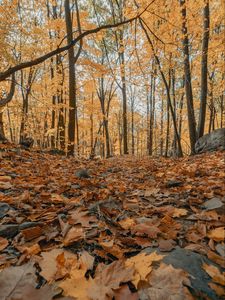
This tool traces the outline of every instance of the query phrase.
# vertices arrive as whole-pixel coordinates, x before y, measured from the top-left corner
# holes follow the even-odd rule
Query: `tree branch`
[[[37,65],[56,55],[68,50],[80,41],[85,37],[89,35],[97,33],[100,31],[105,29],[116,28],[120,26],[131,22],[137,19],[138,18],[148,9],[149,5],[141,12],[141,13],[134,17],[130,19],[115,24],[111,24],[103,25],[93,29],[89,30],[86,31],[82,33],[77,37],[69,44],[63,47],[58,48],[44,55],[32,60],[25,62],[19,64],[13,67],[11,67],[7,70],[3,72],[0,72],[0,82],[4,80],[11,75],[20,70]]]

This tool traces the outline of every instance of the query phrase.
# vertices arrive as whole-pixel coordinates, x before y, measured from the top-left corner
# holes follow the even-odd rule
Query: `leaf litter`
[[[0,163],[0,299],[57,299],[105,300],[114,299],[152,299],[223,299],[224,295],[224,206],[225,188],[223,184],[224,174],[224,154],[220,152],[200,155],[181,159],[149,158],[138,159],[130,156],[105,160],[81,160],[74,158],[56,157],[47,153],[22,150],[9,146],[2,151]],[[188,264],[193,266],[198,257],[198,271],[192,272]],[[177,251],[184,251],[184,256],[172,255]],[[82,169],[88,176],[80,176]]]

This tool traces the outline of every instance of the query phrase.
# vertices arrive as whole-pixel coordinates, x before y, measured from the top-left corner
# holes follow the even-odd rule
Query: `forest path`
[[[210,299],[219,299],[223,297],[224,273],[224,212],[225,193],[224,178],[224,152],[209,153],[181,159],[117,157],[106,160],[81,160],[38,152],[22,150],[11,146],[1,146],[0,151],[0,265],[3,270],[0,274],[0,299],[13,299],[19,292],[25,300],[33,295],[33,299],[50,299],[63,291],[66,299],[112,299],[160,299],[169,294],[180,299],[199,299],[206,296]],[[34,261],[39,273],[37,279],[33,268]],[[35,290],[37,280],[41,289]],[[27,274],[32,274],[27,281]],[[57,291],[52,287],[57,285]],[[43,285],[45,279],[48,283]]]

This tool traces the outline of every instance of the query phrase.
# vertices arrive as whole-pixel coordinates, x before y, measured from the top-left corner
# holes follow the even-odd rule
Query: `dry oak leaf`
[[[0,182],[9,182],[12,178],[9,176],[0,175]]]
[[[224,268],[225,268],[225,261],[224,257],[221,256],[212,251],[208,251],[207,253],[207,257],[212,261]]]
[[[94,280],[88,290],[90,297],[90,299],[95,300],[108,300],[108,296],[111,300],[112,297],[113,299],[114,291],[120,288],[120,284],[123,283],[127,282],[132,280],[133,276],[134,270],[133,268],[126,268],[123,262],[121,261],[116,261],[109,265],[99,264],[96,271],[96,276]]]
[[[162,262],[160,266],[157,270],[153,270],[149,277],[149,282],[151,286],[150,288],[143,290],[139,292],[140,299],[163,300],[194,300],[194,299],[188,290],[186,286],[190,286],[190,282],[188,278],[188,274],[183,270],[179,269],[175,269],[172,265],[167,265]]]
[[[8,245],[9,244],[7,239],[6,239],[2,237],[0,237],[0,251],[4,250]]]
[[[217,283],[221,285],[225,286],[225,272],[221,273],[217,267],[212,265],[209,265],[205,263],[203,265],[203,269],[205,270],[215,283]]]
[[[160,232],[160,230],[156,226],[145,223],[140,223],[142,224],[137,224],[137,225],[133,227],[132,232],[137,233],[135,234],[141,235],[146,234],[149,238],[154,239],[156,239],[158,236]]]
[[[151,266],[153,261],[158,261],[162,260],[164,256],[163,255],[159,255],[155,252],[154,252],[150,254],[142,253],[140,253],[137,255],[130,258],[125,261],[125,266],[128,267],[133,267],[135,270],[134,276],[132,280],[132,282],[135,286],[137,288],[139,282],[141,281],[145,281],[152,270],[152,268]]]
[[[87,270],[91,270],[93,269],[94,261],[95,260],[93,256],[92,256],[86,251],[84,251],[80,253],[79,262],[81,266],[81,268],[86,270],[85,273]]]
[[[65,266],[66,269],[67,267],[67,273],[70,273],[70,269],[71,269],[73,264],[77,262],[77,258],[75,254],[68,252],[70,251],[64,251],[60,249],[54,249],[50,251],[42,253],[42,260],[40,260],[39,265],[42,270],[40,274],[49,282],[51,282],[55,280],[59,275],[58,270]],[[65,269],[63,272],[65,273]]]
[[[215,241],[220,242],[220,241],[224,241],[225,237],[225,227],[218,227],[218,228],[211,230],[207,235],[207,236]]]
[[[186,216],[188,213],[189,212],[185,209],[179,208],[174,208],[174,210],[172,214],[173,219],[174,218],[178,218],[182,216]]]
[[[118,222],[123,229],[128,230],[137,224],[135,222],[134,220],[130,218],[127,218]]]
[[[160,240],[159,243],[159,247],[160,251],[161,251],[164,252],[162,251],[168,252],[175,248],[176,242],[174,240],[168,239],[170,240]]]
[[[72,227],[67,233],[63,241],[64,246],[68,246],[75,242],[79,241],[83,239],[84,239],[85,235],[85,233],[83,229],[84,228],[78,227]]]
[[[210,282],[207,284],[211,287],[210,288],[214,290],[219,297],[225,296],[225,288],[222,287],[212,282]]]
[[[138,300],[139,298],[138,294],[137,292],[133,293],[130,290],[128,286],[129,285],[122,285],[119,289],[114,292],[114,296],[115,300]]]
[[[90,278],[88,280],[84,277],[87,270],[88,269],[81,265],[76,266],[71,270],[70,277],[63,281],[58,284],[64,290],[64,294],[70,296],[74,297],[80,300],[107,300],[112,298],[114,294],[114,290],[119,289],[121,283],[130,281],[132,279],[134,270],[129,268],[126,269],[122,261],[116,261],[109,265],[99,264],[96,270],[96,275],[94,279]]]
[[[3,190],[7,190],[12,188],[12,184],[9,182],[0,182],[0,189]]]
[[[68,223],[71,225],[81,224],[83,226],[81,227],[85,227],[89,228],[90,227],[90,223],[94,223],[97,220],[95,216],[90,216],[88,210],[83,210],[79,208],[80,209],[70,211],[69,214],[70,215],[69,218]]]
[[[31,300],[29,299],[36,300],[52,300],[59,292],[55,291],[51,286],[46,285],[38,289],[35,288],[37,284],[36,281],[35,270],[33,267],[33,263],[29,263],[22,266],[16,267],[10,267],[1,271],[0,274],[0,299],[3,300]],[[56,299],[63,300],[72,300],[72,298],[67,298],[63,297]]]

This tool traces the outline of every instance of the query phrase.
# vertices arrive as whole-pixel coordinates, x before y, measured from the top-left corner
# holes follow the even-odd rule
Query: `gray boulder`
[[[203,153],[208,151],[225,150],[225,128],[220,128],[222,129],[218,129],[210,133],[205,135],[198,139],[195,145],[195,149],[196,153]]]

